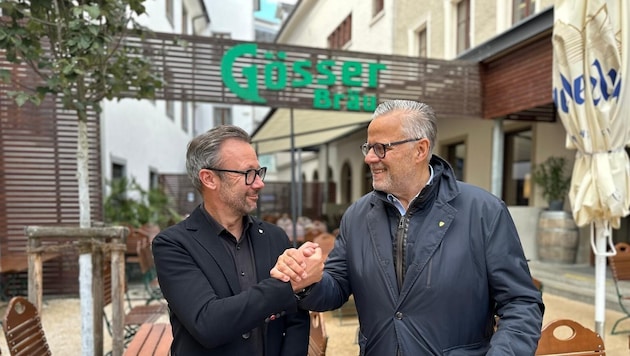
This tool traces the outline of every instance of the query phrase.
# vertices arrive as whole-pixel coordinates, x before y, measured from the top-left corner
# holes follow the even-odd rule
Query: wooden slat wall
[[[59,101],[50,96],[38,107],[28,103],[19,108],[7,95],[7,91],[16,90],[17,86],[0,83],[0,258],[6,254],[26,251],[27,241],[24,231],[25,225],[79,225],[78,187],[76,173],[77,119],[74,113],[63,110]],[[72,294],[78,291],[77,255],[72,251],[44,264],[44,292],[50,294]],[[90,145],[89,160],[92,220],[102,222],[102,209],[99,124],[94,113],[90,113],[88,129]],[[11,69],[23,85],[34,87],[37,79],[24,67],[19,67],[3,62],[4,55],[0,55],[0,66]]]
[[[552,63],[553,59],[551,37],[545,36],[498,59],[482,64],[483,93],[483,118],[496,118],[505,116],[509,114],[537,107],[548,105],[552,103]],[[553,115],[553,111],[549,114]]]
[[[233,104],[262,105],[272,107],[313,108],[314,89],[329,89],[336,92],[342,88],[314,84],[303,88],[289,88],[279,91],[267,90],[264,83],[265,66],[274,61],[281,63],[288,69],[288,82],[295,78],[291,73],[294,61],[309,60],[313,64],[323,60],[335,60],[337,64],[332,71],[340,79],[342,62],[355,61],[363,63],[384,63],[388,68],[379,73],[378,88],[368,88],[364,81],[363,86],[352,88],[362,94],[376,95],[379,102],[390,99],[400,99],[421,100],[429,104],[441,115],[462,118],[477,118],[481,116],[481,84],[479,64],[473,62],[355,52],[269,43],[258,43],[255,59],[249,55],[240,58],[234,62],[234,78],[245,87],[245,80],[241,74],[242,69],[256,65],[258,72],[257,80],[261,95],[268,102],[257,104],[240,99],[224,85],[221,75],[221,62],[225,53],[233,47],[248,42],[216,37],[205,37],[164,33],[155,33],[145,39],[129,38],[127,44],[137,47],[139,53],[151,58],[157,72],[167,79],[169,85],[156,93],[156,99],[162,99]],[[275,54],[284,52],[287,58],[278,61]],[[269,60],[264,57],[266,53],[274,54],[274,59]],[[318,73],[313,68],[312,72],[316,78]],[[344,103],[340,110],[347,109]],[[363,78],[368,77],[365,71]]]

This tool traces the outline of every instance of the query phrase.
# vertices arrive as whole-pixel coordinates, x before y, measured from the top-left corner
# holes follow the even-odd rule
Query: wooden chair
[[[541,335],[535,355],[561,355],[584,356],[600,356],[605,355],[605,348],[604,343],[600,335],[575,321],[567,319],[561,319],[550,322],[543,327]],[[566,335],[568,330],[568,336],[560,338],[556,335]]]
[[[319,312],[314,312],[310,312],[310,322],[311,320],[309,339],[308,352],[308,356],[325,356],[327,345],[328,337],[326,333],[324,320],[323,318],[324,314]]]
[[[162,303],[149,305],[139,305],[133,306],[127,292],[127,285],[125,282],[125,293],[127,304],[127,310],[124,317],[124,340],[125,346],[133,337],[140,326],[145,323],[153,323],[168,312],[167,305]],[[105,307],[112,303],[111,267],[110,262],[106,260],[103,266],[103,305]],[[103,317],[110,335],[112,334],[112,326],[106,311],[104,309]]]
[[[626,333],[630,331],[626,329],[621,331],[617,330],[619,323],[630,318],[630,244],[622,242],[616,244],[615,247],[617,254],[613,256],[609,256],[608,259],[609,264],[616,289],[619,304],[621,309],[626,316],[619,318],[614,324],[611,333],[612,334]]]
[[[147,297],[146,304],[149,304],[153,301],[159,301],[163,299],[163,295],[161,291],[157,277],[157,273],[150,243],[148,238],[144,238],[137,242],[137,254],[139,258],[140,268],[143,283]]]
[[[12,356],[41,356],[46,355],[50,356],[51,354],[41,323],[40,317],[37,308],[25,298],[21,296],[16,296],[11,299],[6,310],[3,321],[3,328],[9,350]]]

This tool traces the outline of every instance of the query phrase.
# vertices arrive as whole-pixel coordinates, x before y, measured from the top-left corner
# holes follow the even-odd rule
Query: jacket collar
[[[192,237],[208,254],[218,265],[229,284],[233,294],[237,294],[241,291],[237,273],[234,262],[228,253],[220,239],[219,235],[224,228],[213,219],[209,218],[202,205],[198,205],[185,221],[185,228],[190,231]],[[273,267],[271,264],[271,247],[269,243],[270,234],[263,227],[263,222],[251,216],[246,216],[250,223],[246,225],[251,241],[257,274],[258,281],[269,277],[269,270]]]

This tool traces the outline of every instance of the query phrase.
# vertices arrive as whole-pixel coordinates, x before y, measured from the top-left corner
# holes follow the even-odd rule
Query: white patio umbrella
[[[556,0],[554,11],[553,44],[553,95],[559,116],[567,132],[566,148],[577,149],[569,197],[574,218],[578,226],[591,225],[591,243],[595,256],[595,330],[603,337],[604,333],[606,263],[606,255],[615,253],[612,243],[612,228],[619,228],[621,218],[629,214],[630,198],[630,164],[624,147],[630,142],[630,114],[628,108],[630,91],[627,85],[628,61],[629,8],[627,0]],[[611,246],[611,252],[607,252],[607,245]]]

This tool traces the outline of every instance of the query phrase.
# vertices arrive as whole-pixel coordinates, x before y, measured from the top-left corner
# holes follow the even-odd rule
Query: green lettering
[[[317,72],[325,76],[325,78],[321,78],[318,80],[318,84],[329,85],[334,85],[336,80],[336,75],[332,72],[332,68],[335,64],[335,60],[323,60],[317,64]]]
[[[283,62],[279,61],[273,61],[265,66],[265,84],[268,89],[273,90],[281,90],[286,87],[287,75],[287,71],[286,66]],[[284,55],[280,55],[284,52],[281,52],[277,54],[279,59],[283,59],[286,57]]]
[[[314,91],[313,102],[313,108],[320,109],[326,109],[331,107],[331,105],[330,94],[328,90],[322,89],[315,89]]]
[[[375,110],[377,106],[377,100],[376,95],[371,95],[365,94],[363,97],[363,110],[371,112]]]
[[[245,78],[247,84],[244,88],[238,83],[234,76],[234,64],[241,56],[250,55],[255,57],[257,49],[257,44],[253,43],[247,43],[234,46],[226,52],[221,61],[221,73],[223,82],[226,87],[239,97],[246,100],[258,103],[266,103],[266,99],[260,97],[257,85],[257,66],[253,65],[242,68],[242,77]]]
[[[313,79],[312,75],[309,70],[311,67],[311,62],[307,60],[299,61],[294,62],[293,67],[293,71],[296,75],[300,75],[302,79],[301,80],[297,79],[292,79],[292,87],[298,88],[299,87],[305,87],[311,84]]]
[[[333,108],[337,110],[339,110],[341,107],[341,101],[346,97],[344,94],[340,93],[335,93],[334,95],[333,104]]]
[[[343,63],[342,69],[342,81],[343,85],[350,86],[361,86],[362,82],[360,78],[357,80],[352,77],[360,77],[362,73],[362,63],[358,62],[350,61]]]
[[[369,63],[368,66],[368,87],[373,88],[377,87],[378,83],[378,72],[387,68],[388,67],[384,64],[380,63]]]
[[[348,96],[347,109],[351,111],[361,111],[360,94],[358,91],[354,90],[349,90],[348,92]]]

